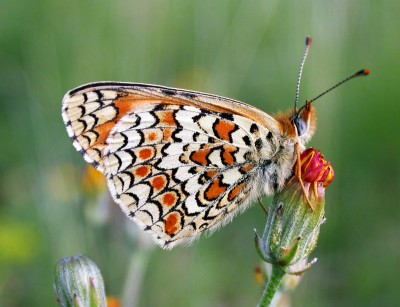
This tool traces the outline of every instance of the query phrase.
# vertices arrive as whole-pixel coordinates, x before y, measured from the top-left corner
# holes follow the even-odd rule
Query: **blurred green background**
[[[158,84],[213,93],[245,101],[271,114],[292,107],[298,70],[306,35],[313,36],[313,43],[302,80],[301,101],[312,98],[334,83],[361,68],[371,68],[371,76],[355,80],[317,101],[318,130],[310,145],[321,150],[334,165],[336,178],[327,192],[326,209],[327,223],[322,227],[318,246],[313,254],[320,260],[303,278],[296,290],[290,295],[292,306],[393,306],[399,303],[400,217],[399,57],[400,53],[400,2],[367,0],[341,1],[261,1],[245,0],[193,1],[105,1],[1,0],[0,8],[0,306],[55,306],[56,302],[52,287],[54,265],[60,258],[85,253],[97,262],[103,273],[108,294],[121,299],[128,273],[132,268],[133,288],[141,285],[137,306],[255,306],[260,298],[261,286],[256,283],[253,271],[259,260],[254,249],[253,228],[262,231],[266,217],[257,205],[208,238],[203,237],[190,247],[167,251],[149,247],[117,206],[110,206],[107,192],[99,185],[86,183],[85,164],[70,142],[61,119],[61,100],[66,91],[84,83],[104,80],[127,81]]]

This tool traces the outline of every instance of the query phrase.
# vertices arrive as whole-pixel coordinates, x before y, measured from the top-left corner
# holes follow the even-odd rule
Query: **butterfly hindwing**
[[[266,129],[258,126],[257,133],[250,133],[251,121],[238,115],[224,114],[209,111],[190,106],[161,104],[136,110],[124,116],[110,133],[106,141],[107,147],[104,158],[105,172],[113,197],[127,215],[152,234],[157,243],[167,248],[171,248],[177,244],[191,241],[204,231],[229,220],[240,208],[245,209],[251,197],[260,187],[257,180],[260,158],[257,152],[256,142],[259,138],[260,129]]]

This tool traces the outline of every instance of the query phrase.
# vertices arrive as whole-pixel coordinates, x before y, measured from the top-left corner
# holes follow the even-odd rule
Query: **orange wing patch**
[[[136,176],[143,178],[148,176],[151,172],[151,166],[146,165],[142,165],[138,167],[134,170],[135,177]]]
[[[238,128],[234,123],[223,120],[217,120],[215,123],[213,128],[216,135],[220,139],[228,142],[232,142],[231,133],[238,129]]]
[[[236,161],[234,155],[233,157],[233,153],[235,153],[239,150],[236,147],[227,145],[224,145],[222,154],[223,162],[226,165],[233,165]]]
[[[208,160],[207,159],[208,155],[211,153],[211,149],[204,149],[202,150],[196,151],[191,154],[190,159],[194,162],[203,166],[205,166],[209,164]]]
[[[155,141],[157,137],[156,133],[154,132],[150,133],[149,133],[148,137],[148,141],[151,142]]]
[[[132,110],[132,109],[137,108],[140,103],[137,98],[134,100],[132,99],[128,96],[123,96],[121,97],[116,99],[114,102],[115,107],[118,109],[118,116],[116,120],[116,121],[120,119],[123,116]]]
[[[176,130],[173,128],[163,128],[163,142],[167,143],[168,142],[173,142],[172,135],[172,133]]]
[[[242,183],[238,185],[233,189],[229,192],[228,197],[228,201],[231,201],[235,199],[238,195],[242,189],[245,183],[244,181],[243,183]]]
[[[145,129],[142,131],[144,135],[145,143],[147,144],[151,144],[158,143],[162,140],[163,136],[162,130],[160,129],[154,128],[156,129]]]
[[[93,129],[98,135],[98,137],[92,146],[100,145],[104,145],[107,137],[108,137],[109,133],[114,126],[115,126],[115,122],[107,122]]]
[[[168,207],[172,207],[177,201],[178,197],[177,196],[174,192],[168,192],[162,195],[162,204]]]
[[[165,233],[171,237],[179,231],[181,227],[179,219],[180,218],[178,213],[176,212],[172,212],[166,217],[164,221],[165,225]]]
[[[222,184],[220,176],[213,181],[205,191],[204,195],[206,200],[211,201],[215,200],[216,199],[223,193],[227,190],[228,186],[229,185]]]
[[[175,119],[174,113],[175,112],[171,110],[167,110],[165,111],[161,111],[155,112],[160,121],[160,125],[161,124],[168,127],[173,127],[177,126]]]
[[[166,187],[168,182],[166,176],[161,174],[155,177],[150,180],[150,184],[157,192],[162,190],[162,189]]]
[[[154,148],[148,147],[144,147],[146,148],[141,149],[138,153],[139,158],[144,161],[145,160],[147,160],[151,158],[155,155],[155,151]]]

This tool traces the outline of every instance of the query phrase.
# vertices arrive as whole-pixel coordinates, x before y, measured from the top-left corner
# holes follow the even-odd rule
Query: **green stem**
[[[281,282],[283,277],[285,274],[283,268],[277,265],[272,265],[272,272],[268,282],[265,288],[260,302],[259,307],[265,307],[270,306],[270,304]]]
[[[151,250],[144,248],[139,247],[133,254],[130,262],[127,276],[122,296],[123,306],[139,306],[139,297],[141,290],[142,283],[150,256]]]

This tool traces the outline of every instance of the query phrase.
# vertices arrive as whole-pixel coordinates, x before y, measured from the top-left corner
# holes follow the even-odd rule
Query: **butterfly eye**
[[[298,136],[301,136],[307,132],[307,125],[303,119],[301,117],[297,116],[293,119],[293,122],[296,126],[298,134]]]

